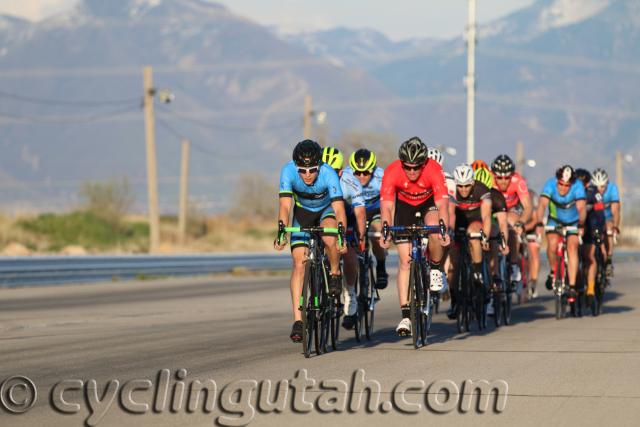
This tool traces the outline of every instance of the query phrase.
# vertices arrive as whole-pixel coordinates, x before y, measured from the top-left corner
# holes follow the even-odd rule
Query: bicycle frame
[[[569,226],[561,225],[559,226],[549,226],[545,227],[545,231],[554,231],[559,235],[559,239],[556,250],[556,264],[552,270],[554,288],[554,292],[556,303],[556,318],[559,319],[566,316],[565,310],[566,310],[567,301],[564,296],[568,288],[567,279],[568,254],[566,250],[566,243],[569,232],[578,230],[577,226]]]

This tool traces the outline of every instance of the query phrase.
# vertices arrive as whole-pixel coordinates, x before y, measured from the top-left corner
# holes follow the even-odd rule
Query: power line
[[[98,107],[129,104],[135,102],[140,102],[140,99],[136,98],[132,98],[116,100],[94,101],[70,101],[32,97],[8,92],[0,90],[0,97],[12,99],[29,103],[44,105],[50,105],[72,107]]]
[[[25,124],[83,124],[101,121],[129,113],[135,110],[139,110],[140,106],[129,106],[127,107],[104,113],[89,115],[57,116],[23,116],[4,112],[0,112],[0,118],[7,118],[12,120],[15,122]]]

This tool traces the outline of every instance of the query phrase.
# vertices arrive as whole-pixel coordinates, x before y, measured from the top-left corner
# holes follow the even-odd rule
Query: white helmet
[[[427,158],[434,160],[441,166],[443,165],[443,158],[442,154],[439,149],[435,148],[428,148]]]
[[[461,164],[454,169],[453,174],[456,185],[465,185],[474,183],[474,172],[471,166],[467,164]]]
[[[592,178],[591,180],[592,184],[598,187],[606,186],[608,182],[609,178],[607,173],[604,169],[600,168],[593,170]]]

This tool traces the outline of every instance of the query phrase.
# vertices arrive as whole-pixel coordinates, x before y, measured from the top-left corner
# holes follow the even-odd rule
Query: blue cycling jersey
[[[584,186],[581,181],[576,180],[567,193],[563,197],[559,194],[557,186],[557,178],[553,177],[547,181],[542,191],[541,196],[549,199],[549,219],[566,225],[571,224],[576,224],[579,220],[579,215],[576,204],[576,201],[585,199],[586,197]]]
[[[297,206],[313,212],[318,212],[323,210],[335,200],[342,200],[343,196],[339,178],[336,172],[329,166],[323,163],[319,168],[318,176],[314,182],[310,185],[305,184],[298,172],[297,167],[293,161],[290,161],[281,169],[279,197],[293,197]]]
[[[605,205],[605,216],[607,221],[611,221],[613,218],[612,210],[611,207],[612,203],[619,202],[620,200],[618,187],[615,183],[609,182],[605,191],[603,195],[603,201]]]
[[[368,183],[363,186],[363,194],[367,211],[380,208],[380,191],[383,177],[384,173],[384,169],[380,167],[376,167],[373,172],[371,177]],[[344,171],[353,174],[353,170],[350,168],[345,168]]]
[[[351,170],[344,169],[340,178],[340,183],[343,195],[344,202],[352,208],[365,206],[365,201],[363,195],[363,189],[360,181],[349,171]]]

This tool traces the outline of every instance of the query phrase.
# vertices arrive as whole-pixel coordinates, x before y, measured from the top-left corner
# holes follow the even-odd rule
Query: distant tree
[[[125,178],[119,180],[112,180],[104,182],[84,182],[79,192],[82,200],[84,209],[90,212],[114,225],[120,225],[124,217],[130,210],[134,202],[134,196],[130,185],[127,179]]]

